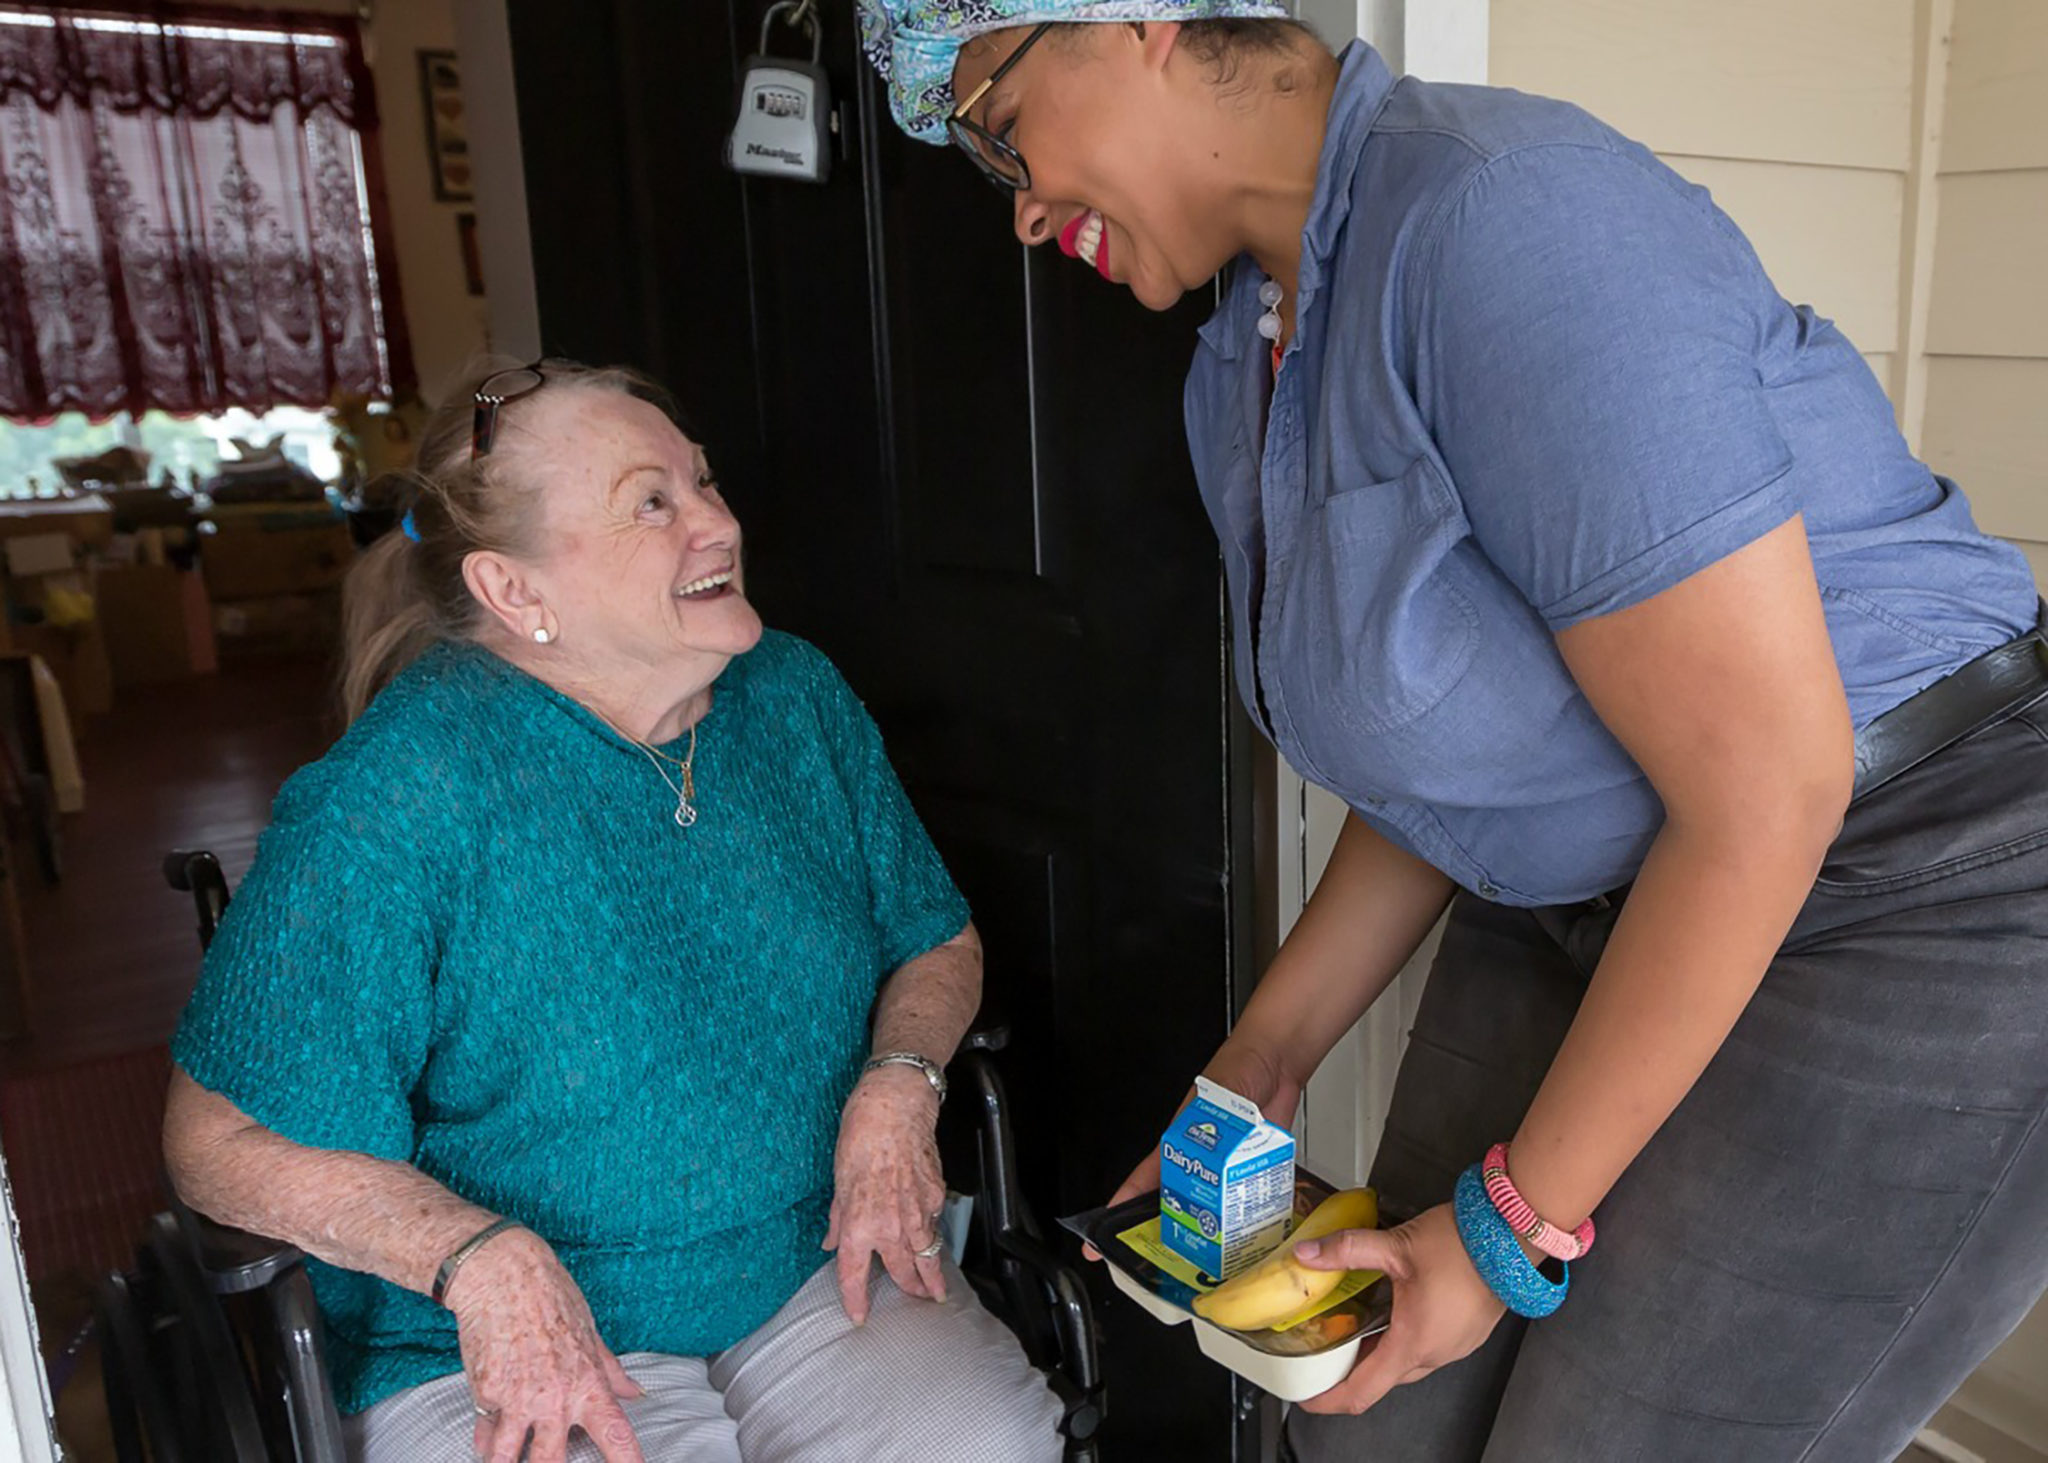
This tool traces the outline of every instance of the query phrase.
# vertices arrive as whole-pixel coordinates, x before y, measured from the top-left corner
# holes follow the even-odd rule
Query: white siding
[[[1954,0],[1927,338],[1923,456],[1965,486],[1983,527],[2015,539],[2028,554],[2038,582],[2048,583],[2048,4],[2041,0]],[[2039,1309],[1963,1387],[1949,1409],[1965,1416],[1955,1432],[1991,1456],[2006,1438],[2048,1457],[2048,1307]]]
[[[2048,5],[2038,0],[1958,0],[1949,71],[1950,103],[1947,109],[1943,165],[1945,171],[1964,172],[2048,167]]]
[[[2048,358],[2048,166],[2014,171],[1958,173],[1944,169],[1939,180],[1939,204],[1927,351],[1934,355]]]
[[[1965,486],[1984,526],[2019,541],[2036,566],[2037,580],[2048,561],[2048,5],[2041,0],[1955,0],[1926,349],[1927,398],[1921,449],[1931,464]],[[2042,1356],[2042,1376],[2048,1379],[2048,1355]]]
[[[1490,67],[1493,83],[1572,100],[1659,152],[1897,171],[1908,167],[1914,45],[1912,0],[1493,0]]]
[[[1494,83],[1571,100],[1650,147],[1679,173],[1711,190],[1718,204],[1745,230],[1782,295],[1828,316],[1868,355],[1887,359],[1901,347],[1901,241],[1911,148],[1915,50],[1913,0],[1729,0],[1493,0],[1490,70]]]

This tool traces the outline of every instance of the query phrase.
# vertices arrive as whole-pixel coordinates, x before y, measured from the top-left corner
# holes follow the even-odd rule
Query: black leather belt
[[[1861,798],[1953,744],[2013,714],[2048,691],[2048,642],[2044,642],[2044,626],[1982,655],[1869,723],[1856,737],[1854,798]]]

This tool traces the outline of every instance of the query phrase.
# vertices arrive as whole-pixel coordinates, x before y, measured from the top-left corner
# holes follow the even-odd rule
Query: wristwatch
[[[901,1065],[914,1067],[921,1071],[943,1104],[947,1091],[947,1080],[943,1070],[939,1065],[920,1053],[908,1051],[892,1051],[875,1055],[863,1065],[862,1076],[886,1066]]]

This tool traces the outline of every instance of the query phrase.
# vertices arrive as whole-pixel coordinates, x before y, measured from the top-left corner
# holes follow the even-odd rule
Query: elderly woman
[[[872,722],[822,654],[764,627],[743,593],[739,531],[704,458],[635,377],[550,361],[480,380],[423,435],[419,494],[404,529],[368,552],[351,581],[345,692],[353,724],[328,754],[289,782],[177,1035],[165,1151],[180,1194],[218,1220],[292,1241],[310,1254],[355,1457],[374,1463],[449,1460],[1044,1460],[1059,1456],[1055,1402],[1012,1338],[949,1267],[933,1225],[944,1195],[933,1137],[946,1063],[978,1004],[981,952],[966,909],[893,775]]]

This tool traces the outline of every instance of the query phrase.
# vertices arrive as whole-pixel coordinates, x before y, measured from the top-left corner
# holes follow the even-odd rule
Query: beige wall
[[[2041,0],[1946,0],[1949,42],[1942,123],[1933,174],[1934,229],[1924,355],[1925,399],[1919,446],[1927,460],[1965,485],[1983,527],[2019,541],[2034,563],[2037,579],[2048,584],[2048,4]],[[1980,1370],[1956,1400],[1965,1413],[2048,1454],[2048,1306],[2043,1306]]]
[[[1943,134],[1936,173],[1936,220],[1926,346],[1926,401],[1921,448],[1929,460],[1964,484],[1985,527],[2023,542],[2039,577],[2048,583],[2048,5],[2041,0],[1954,0]]]
[[[381,115],[380,136],[393,245],[413,354],[423,396],[437,402],[441,388],[486,341],[486,300],[468,295],[455,219],[473,205],[438,202],[432,192],[416,52],[420,49],[456,49],[453,0],[379,0],[363,33]],[[295,8],[331,13],[355,13],[356,0],[290,0]],[[258,8],[275,9],[274,0],[228,0]]]
[[[1781,292],[1833,319],[1887,380],[1901,334],[1899,287],[1903,214],[1911,162],[1914,55],[1913,0],[1493,0],[1490,69],[1492,83],[1572,100],[1649,146],[1684,176],[1707,187],[1750,236]]]
[[[433,196],[416,51],[423,49],[456,50],[453,0],[380,0],[365,34],[379,99],[382,145],[394,243],[421,392],[431,402],[440,400],[444,387],[486,343],[486,301],[468,294],[457,230],[457,215],[474,211],[474,205],[438,202]]]
[[[1965,486],[1983,527],[2021,542],[2048,583],[2048,0],[1492,0],[1491,81],[1575,101],[1657,150],[1676,170],[1705,186],[1748,233],[1782,293],[1833,318],[1862,349],[1893,396],[1908,438],[1930,463]],[[2040,1309],[1964,1388],[1937,1426],[1994,1462],[2048,1456],[2048,1308]]]

